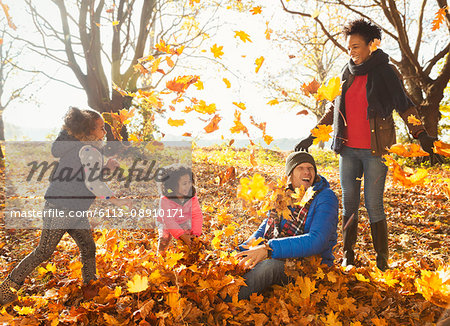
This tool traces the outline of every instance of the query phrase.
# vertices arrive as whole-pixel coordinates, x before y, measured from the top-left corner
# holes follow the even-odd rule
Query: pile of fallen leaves
[[[181,325],[423,325],[435,323],[442,317],[450,300],[449,231],[449,202],[441,181],[450,178],[449,166],[427,169],[428,181],[406,188],[397,184],[389,176],[386,187],[386,210],[390,231],[390,270],[384,273],[376,269],[367,212],[361,207],[356,268],[346,274],[339,266],[342,256],[342,241],[340,233],[335,253],[337,265],[331,268],[321,265],[318,257],[287,261],[287,273],[295,280],[285,287],[275,286],[263,295],[254,295],[247,301],[225,303],[223,298],[236,296],[245,271],[237,265],[232,249],[252,234],[264,217],[264,204],[280,187],[280,179],[284,172],[284,154],[266,150],[237,150],[228,147],[212,149],[196,149],[193,154],[197,190],[204,214],[203,235],[189,248],[176,243],[163,255],[156,255],[157,237],[155,230],[94,230],[97,247],[97,268],[100,279],[87,286],[82,285],[78,250],[72,239],[66,234],[50,262],[43,263],[26,281],[19,293],[19,301],[0,310],[0,325]],[[2,228],[0,232],[0,273],[3,277],[27,254],[36,246],[39,238],[39,231],[27,230],[6,230]],[[327,178],[338,196],[340,192],[337,170],[329,166],[319,166],[320,173]],[[255,207],[249,205],[248,200],[262,203]]]

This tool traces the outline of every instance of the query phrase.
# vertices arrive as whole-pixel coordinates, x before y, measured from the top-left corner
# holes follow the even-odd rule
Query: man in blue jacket
[[[286,284],[289,280],[284,271],[285,260],[289,258],[298,258],[316,255],[321,255],[322,263],[332,266],[334,259],[332,251],[337,242],[338,200],[325,178],[317,174],[317,168],[313,157],[308,152],[293,152],[287,157],[285,170],[288,177],[288,189],[300,188],[303,184],[306,191],[305,196],[312,194],[303,206],[289,207],[291,214],[291,219],[282,218],[274,211],[270,211],[267,218],[263,221],[257,231],[245,242],[239,246],[240,252],[235,256],[241,259],[241,263],[252,269],[244,275],[246,286],[241,287],[237,299],[248,299],[252,293],[262,293],[265,289],[274,284]],[[246,250],[246,245],[253,239],[264,238],[267,243]]]

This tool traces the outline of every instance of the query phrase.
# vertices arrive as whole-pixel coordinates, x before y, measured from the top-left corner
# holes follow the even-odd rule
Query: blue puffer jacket
[[[321,190],[311,203],[306,219],[304,230],[304,234],[290,237],[271,239],[268,243],[272,250],[272,258],[281,259],[306,257],[320,254],[322,257],[322,263],[329,265],[333,265],[334,257],[332,251],[337,242],[338,204],[338,200],[334,192],[330,189],[328,181],[324,177],[320,176],[320,180],[313,185],[313,190],[317,191]],[[263,237],[266,228],[267,218],[261,224],[256,232],[245,242],[239,246],[239,250],[245,250],[243,247],[253,238],[258,238]],[[281,227],[287,221],[282,218]]]

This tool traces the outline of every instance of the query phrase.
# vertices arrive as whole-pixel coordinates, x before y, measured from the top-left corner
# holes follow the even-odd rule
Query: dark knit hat
[[[289,155],[286,160],[286,164],[285,168],[286,176],[290,175],[297,165],[304,163],[309,163],[314,166],[315,174],[316,178],[317,176],[317,169],[315,161],[313,157],[308,153],[304,151],[300,151],[298,152],[294,152]]]

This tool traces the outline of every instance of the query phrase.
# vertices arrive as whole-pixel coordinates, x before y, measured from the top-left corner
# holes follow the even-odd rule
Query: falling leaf
[[[377,38],[375,38],[372,42],[369,49],[371,53],[372,52],[376,51],[379,46],[380,46],[381,42],[381,40]]]
[[[173,60],[169,57],[167,55],[166,60],[166,61],[169,67],[174,67],[175,64],[174,64]]]
[[[199,80],[193,85],[196,86],[197,90],[203,90],[204,88],[204,86],[202,81]]]
[[[218,115],[216,114],[211,120],[205,128],[204,126],[204,130],[207,132],[205,133],[211,133],[219,129],[218,124],[221,120],[222,118]]]
[[[4,44],[3,43],[3,38],[0,38],[0,45]]]
[[[239,133],[241,132],[247,135],[248,135],[248,130],[246,126],[242,124],[241,119],[241,112],[236,110],[234,115],[235,117],[234,121],[234,125],[230,128],[230,131],[233,133]]]
[[[273,140],[273,137],[268,135],[264,135],[263,138],[264,140],[267,145],[270,145]]]
[[[262,11],[261,8],[262,10],[261,6],[258,6],[254,7],[249,11],[252,12],[252,15],[261,14]]]
[[[271,105],[271,106],[279,104],[279,103],[278,99],[272,99],[274,100],[270,100],[267,104]]]
[[[326,86],[324,82],[317,91],[317,93],[315,96],[318,101],[325,99],[326,99],[331,102],[332,101],[339,95],[341,94],[341,82],[339,77],[335,77],[330,79],[327,85]]]
[[[147,276],[141,277],[140,275],[136,274],[135,274],[132,280],[128,281],[127,283],[128,291],[131,293],[136,293],[144,291],[148,288],[148,280]]]
[[[255,71],[257,73],[258,73],[264,61],[265,60],[263,56],[260,57],[255,60],[255,66],[256,64]]]
[[[244,103],[240,102],[239,103],[237,102],[233,102],[231,103],[237,106],[237,107],[243,110],[246,110],[246,107]]]
[[[267,20],[266,25],[265,36],[267,40],[270,40],[271,38],[271,34],[273,31],[273,30],[269,28],[269,23]]]
[[[446,157],[450,157],[450,144],[445,143],[441,141],[435,141],[433,151],[438,154]]]
[[[167,82],[166,85],[167,88],[175,92],[181,93],[185,91],[191,84],[195,84],[199,79],[199,77],[198,76],[186,75],[185,76],[181,76],[177,77],[172,80]]]
[[[210,49],[214,56],[214,58],[218,58],[221,59],[221,58],[224,53],[222,50],[223,50],[223,46],[217,46],[217,44],[214,44]]]
[[[319,9],[317,9],[311,14],[311,18],[314,19],[318,17],[320,13]]]
[[[18,29],[17,28],[13,22],[11,17],[9,13],[9,7],[1,1],[0,2],[1,7],[2,5],[3,10],[8,22],[9,27],[13,29],[14,30]]]
[[[183,119],[175,119],[169,118],[168,120],[168,124],[171,126],[177,127],[181,126],[185,124],[185,120]]]
[[[310,113],[305,109],[303,110],[302,110],[296,113],[296,115],[307,115]]]
[[[112,24],[114,26],[118,25],[119,23],[119,21],[113,21]]]
[[[224,83],[226,84],[227,88],[230,88],[231,87],[231,83],[230,82],[227,78],[223,78]]]
[[[192,137],[192,134],[187,132],[182,135],[182,136],[187,137]]]
[[[308,84],[304,83],[302,84],[301,88],[303,92],[306,96],[312,95],[317,93],[318,90],[321,85],[315,78]]]
[[[437,11],[435,15],[435,19],[432,22],[432,31],[434,31],[440,28],[440,26],[444,21],[446,16],[446,12],[448,9],[446,5],[445,7],[441,8]]]
[[[317,137],[313,140],[313,144],[317,144],[322,141],[323,142],[327,142],[331,137],[330,133],[331,133],[333,129],[331,125],[318,125],[317,127],[312,130],[311,129],[311,134],[315,137]]]
[[[216,104],[213,103],[208,105],[204,100],[200,100],[198,104],[193,105],[191,109],[199,113],[204,114],[214,114],[216,111]],[[188,112],[188,110],[187,110],[183,112]]]
[[[257,173],[248,178],[244,177],[240,179],[240,186],[238,189],[238,196],[248,201],[259,200],[263,199],[267,194],[270,188],[266,185],[264,177]]]
[[[248,41],[251,42],[252,42],[248,34],[243,31],[235,31],[235,35],[234,36],[235,38],[239,37],[244,43]]]
[[[390,147],[389,152],[392,153],[405,157],[416,157],[429,156],[429,153],[426,152],[421,149],[420,145],[416,144],[395,144]]]

